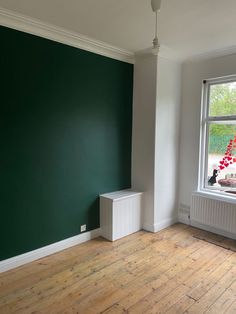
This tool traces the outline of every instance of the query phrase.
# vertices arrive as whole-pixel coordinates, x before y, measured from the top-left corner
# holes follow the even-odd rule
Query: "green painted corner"
[[[131,184],[131,158],[133,66],[129,64],[108,58],[4,27],[0,27],[1,52],[0,57],[1,78],[0,113],[1,140],[0,163],[1,218],[0,223],[0,260],[24,253],[75,235],[80,233],[80,225],[87,224],[88,231],[99,227],[99,194],[111,191],[129,188]]]

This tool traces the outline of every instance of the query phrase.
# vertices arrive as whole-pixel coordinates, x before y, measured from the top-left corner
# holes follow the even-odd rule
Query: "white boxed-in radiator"
[[[102,232],[102,236],[108,240],[113,241],[138,231],[142,229],[142,193],[129,190],[123,190],[119,191],[100,195],[100,224]]]

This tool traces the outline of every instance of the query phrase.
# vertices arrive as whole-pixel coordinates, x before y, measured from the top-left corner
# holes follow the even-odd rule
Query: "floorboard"
[[[207,235],[205,231],[181,224],[176,224],[156,234],[141,231],[114,242],[108,242],[101,237],[7,272],[0,275],[0,314],[19,313],[23,314],[34,313],[50,314],[59,313],[81,313],[86,314],[107,313],[161,313],[175,314],[206,313],[212,314],[231,313],[236,313],[236,253],[214,244],[199,239]]]

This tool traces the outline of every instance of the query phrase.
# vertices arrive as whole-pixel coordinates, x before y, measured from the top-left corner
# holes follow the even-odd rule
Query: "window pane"
[[[231,82],[229,83],[220,84],[212,85],[210,87],[209,108],[209,115],[212,116],[219,116],[236,115],[236,82]]]
[[[206,181],[206,186],[219,189],[236,189],[236,124],[209,124],[209,135],[208,158],[208,168]]]

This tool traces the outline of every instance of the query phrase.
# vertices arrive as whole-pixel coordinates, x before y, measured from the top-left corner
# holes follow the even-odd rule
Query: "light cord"
[[[155,12],[156,16],[156,21],[155,32],[155,36],[157,39],[157,11]]]

